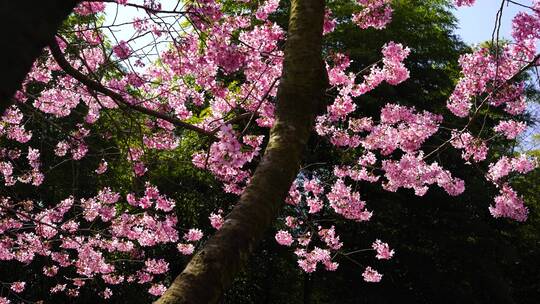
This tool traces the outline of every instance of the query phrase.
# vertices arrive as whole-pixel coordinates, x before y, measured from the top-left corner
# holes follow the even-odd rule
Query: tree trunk
[[[0,4],[0,37],[3,42],[2,47],[2,56],[0,56],[0,116],[12,103],[11,98],[20,87],[25,77],[29,72],[34,61],[40,55],[43,48],[51,42],[62,21],[66,18],[76,5],[78,1],[74,0],[2,0]]]
[[[312,131],[315,113],[323,101],[327,80],[326,70],[322,58],[322,29],[325,5],[323,0],[292,0],[290,14],[288,36],[286,44],[284,65],[277,96],[276,121],[270,133],[270,139],[264,155],[245,191],[221,228],[193,258],[164,294],[156,303],[162,304],[197,303],[216,303],[223,291],[229,287],[240,269],[247,261],[254,248],[262,238],[265,231],[270,228],[284,202],[287,193],[298,172],[302,156],[309,136]]]

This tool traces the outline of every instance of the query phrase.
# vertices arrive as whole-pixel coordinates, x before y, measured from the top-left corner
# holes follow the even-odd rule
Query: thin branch
[[[215,140],[216,138],[212,132],[185,122],[177,118],[140,106],[132,104],[126,101],[124,97],[120,94],[107,88],[101,84],[91,79],[70,65],[63,55],[57,43],[53,42],[49,46],[53,57],[61,68],[69,75],[88,87],[88,88],[105,95],[111,98],[118,103],[126,107],[144,114],[165,120],[178,127],[194,131],[207,136]]]

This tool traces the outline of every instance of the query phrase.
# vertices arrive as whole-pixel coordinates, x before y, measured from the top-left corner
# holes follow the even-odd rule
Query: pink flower
[[[221,228],[224,222],[224,220],[222,216],[223,210],[219,209],[217,214],[215,213],[211,213],[209,217],[210,222],[212,227],[218,230]]]
[[[380,282],[382,278],[382,274],[380,274],[369,266],[368,265],[362,275],[364,279],[364,281],[369,282]]]
[[[144,150],[140,148],[134,147],[130,147],[129,150],[127,159],[131,161],[139,161],[144,155]]]
[[[99,175],[100,175],[106,172],[108,168],[108,163],[104,160],[102,160],[99,165],[97,169],[94,171]]]
[[[377,239],[372,245],[372,247],[377,253],[376,258],[379,259],[391,259],[395,253],[394,250],[390,250],[388,244],[384,243]]]
[[[315,271],[318,263],[322,263],[328,271],[332,271],[338,268],[338,264],[331,261],[330,251],[326,249],[322,249],[315,246],[311,252],[307,252],[303,249],[299,249],[294,253],[299,257],[298,262],[299,267],[303,269],[306,273],[310,273]]]
[[[371,217],[372,213],[365,209],[365,202],[360,199],[360,194],[357,192],[351,191],[351,187],[347,186],[342,179],[338,179],[331,188],[331,190],[326,196],[331,206],[337,214],[341,215],[347,219],[358,221],[368,221]]]
[[[340,241],[340,237],[336,235],[334,226],[330,227],[332,228],[326,229],[321,229],[318,233],[322,240],[325,242],[328,247],[334,250],[339,250],[343,245],[342,241],[341,243]]]
[[[307,180],[303,182],[304,191],[314,193],[312,194],[316,196],[320,194],[324,191],[324,188],[320,185],[320,181],[319,181],[316,179],[310,179],[312,180]]]
[[[203,236],[203,232],[199,229],[190,229],[184,236],[183,238],[187,241],[192,242],[199,241]]]
[[[308,198],[307,200],[307,204],[309,207],[310,208],[308,212],[312,214],[317,213],[323,208],[323,204],[322,200],[316,198],[314,199],[312,198]]]
[[[325,11],[324,21],[323,26],[323,35],[333,32],[336,26],[337,21],[333,18],[332,17],[332,12],[331,10],[327,8]]]
[[[497,126],[493,127],[495,131],[501,133],[508,139],[514,139],[520,134],[527,128],[527,125],[523,122],[519,122],[512,120],[508,120],[504,121],[500,121]]]
[[[155,296],[160,296],[166,291],[166,287],[162,284],[153,284],[148,291],[151,294]]]
[[[360,28],[365,29],[371,27],[378,29],[382,29],[390,22],[393,10],[390,6],[391,0],[357,0],[358,3],[365,7],[360,13],[353,15],[353,20]]]
[[[113,294],[113,292],[109,289],[111,288],[105,288],[105,289],[102,293],[102,297],[105,299],[109,299]]]
[[[293,239],[290,233],[286,231],[282,230],[280,230],[276,233],[275,238],[276,240],[280,245],[289,246],[293,243]]]
[[[263,3],[264,4],[260,6],[255,15],[257,19],[258,19],[263,21],[267,19],[269,14],[272,13],[278,8],[279,4],[279,0],[267,0],[267,1]]]
[[[181,243],[177,245],[177,248],[179,252],[180,252],[184,255],[189,255],[193,254],[194,250],[194,246],[191,244],[183,244]]]
[[[53,294],[58,293],[65,290],[67,286],[66,284],[58,284],[56,285],[50,289],[50,292]]]
[[[296,228],[298,223],[297,224],[297,219],[291,216],[287,216],[285,219],[285,223],[287,227],[292,228]]]
[[[14,292],[17,293],[21,293],[25,288],[25,282],[13,282],[11,285],[10,289]]]
[[[143,162],[135,162],[133,166],[133,169],[136,176],[142,176],[147,172],[147,168],[145,166]]]
[[[65,141],[61,141],[59,142],[58,142],[56,147],[54,151],[56,156],[64,156],[66,155],[69,148],[70,148],[69,144]]]
[[[113,51],[116,56],[121,59],[126,59],[130,56],[131,50],[127,42],[122,40],[122,41],[119,42],[119,44],[113,47]]]
[[[508,184],[504,184],[500,191],[500,195],[494,198],[495,205],[490,206],[489,210],[493,217],[497,218],[502,217],[510,218],[511,219],[522,222],[526,220],[528,215],[528,208],[524,204],[523,200]]]
[[[324,261],[323,263],[327,271],[334,271],[338,269],[339,263],[335,262],[328,261]]]
[[[315,271],[316,270],[317,262],[312,260],[304,259],[299,259],[298,262],[299,267],[307,273],[311,273]]]
[[[489,150],[485,143],[482,139],[473,137],[470,133],[466,132],[461,133],[452,133],[452,139],[451,144],[456,148],[465,150],[462,153],[462,158],[465,160],[469,160],[472,158],[473,161],[478,162],[486,159]]]
[[[58,267],[53,265],[54,266],[47,267],[43,267],[43,273],[47,276],[52,277],[56,275],[58,271]]]
[[[85,2],[80,4],[73,10],[78,14],[84,16],[89,15],[100,12],[105,10],[105,3],[99,2]]]
[[[495,182],[505,177],[512,172],[518,172],[522,174],[525,174],[533,170],[537,166],[536,159],[528,157],[524,154],[519,156],[512,159],[505,156],[501,157],[496,163],[490,163],[487,176],[491,181]]]
[[[172,211],[175,205],[175,201],[172,200],[162,196],[159,196],[156,200],[155,208],[159,210],[164,210],[162,211],[168,212]]]
[[[145,262],[145,271],[146,271],[153,274],[160,274],[165,273],[168,271],[169,267],[169,263],[162,259],[158,259],[158,260],[154,259],[150,259],[146,261]]]
[[[538,165],[538,159],[535,157],[529,157],[525,154],[522,154],[517,157],[516,157],[512,160],[512,164],[513,170],[518,172],[522,174],[525,174],[535,169]]]

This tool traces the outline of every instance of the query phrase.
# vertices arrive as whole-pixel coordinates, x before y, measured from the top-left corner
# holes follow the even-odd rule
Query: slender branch
[[[137,105],[132,104],[126,101],[126,99],[121,94],[114,91],[91,79],[70,65],[62,53],[57,43],[53,42],[49,46],[53,57],[61,68],[69,75],[88,87],[88,88],[105,95],[111,98],[120,105],[142,113],[151,116],[167,121],[178,127],[197,132],[201,134],[209,137],[215,140],[216,138],[212,131],[209,131],[183,121],[177,118]]]
[[[196,12],[188,11],[179,11],[175,9],[173,10],[169,10],[155,9],[144,5],[140,5],[135,3],[124,3],[126,4],[122,4],[122,5],[144,10],[149,13],[156,14],[192,14],[197,15],[197,13]],[[118,3],[114,0],[83,0],[83,2],[97,2],[112,3],[116,4]]]
[[[510,78],[505,81],[499,85],[486,96],[482,101],[479,106],[473,114],[466,125],[457,133],[460,134],[466,130],[472,123],[478,114],[480,109],[487,100],[502,88],[506,85],[514,81],[523,73],[533,66],[537,66],[540,59],[540,54],[537,54],[532,61],[531,61]],[[455,139],[458,136],[453,136],[440,145],[435,149],[423,157],[424,160],[428,158],[435,153],[440,150]]]
[[[511,3],[518,6],[530,9],[536,12],[538,12],[538,10],[531,6],[520,3],[516,1],[509,0],[505,0],[506,2]]]

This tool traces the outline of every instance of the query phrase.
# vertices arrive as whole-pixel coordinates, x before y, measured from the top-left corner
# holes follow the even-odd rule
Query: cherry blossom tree
[[[383,240],[366,240],[366,250],[352,251],[341,241],[336,227],[322,220],[322,214],[349,220],[351,224],[369,221],[374,215],[355,185],[363,183],[393,192],[408,188],[420,197],[435,185],[456,198],[464,191],[467,183],[435,160],[439,151],[450,148],[461,150],[463,161],[474,166],[498,157],[489,154],[492,140],[515,140],[528,126],[519,120],[527,105],[521,76],[539,62],[536,45],[540,36],[540,1],[525,9],[513,19],[512,42],[477,49],[459,59],[462,74],[446,105],[449,112],[461,119],[459,125],[446,125],[441,113],[430,113],[391,101],[381,104],[378,117],[362,116],[362,97],[383,83],[396,86],[410,78],[406,60],[412,50],[396,41],[389,41],[380,51],[380,60],[360,70],[353,69],[347,54],[323,52],[324,37],[342,23],[353,22],[359,29],[382,29],[392,20],[391,0],[356,0],[357,12],[345,20],[336,20],[324,0],[292,0],[289,7],[280,7],[279,1],[174,1],[172,8],[156,0],[134,1],[82,1],[33,65],[18,91],[11,97],[0,121],[0,182],[0,261],[19,264],[42,263],[43,276],[57,279],[50,292],[76,297],[88,282],[99,281],[109,287],[97,291],[105,300],[113,296],[113,289],[124,284],[141,284],[162,303],[216,303],[265,233],[288,204],[281,228],[275,235],[276,243],[290,248],[303,272],[338,271],[340,258],[354,261],[354,254],[371,253],[376,260],[389,260],[397,253]],[[204,148],[192,154],[192,166],[211,173],[223,186],[223,191],[239,197],[229,213],[217,209],[207,216],[215,232],[187,226],[175,214],[176,202],[146,179],[152,170],[147,155],[170,153],[194,137]],[[89,197],[68,196],[59,201],[44,202],[31,199],[31,195],[10,190],[24,185],[41,192],[51,166],[42,162],[45,140],[58,160],[86,162],[99,152],[102,158],[92,173],[98,176],[109,174],[109,154],[93,143],[97,141],[112,144],[129,166],[129,175],[144,182],[143,190],[102,187]],[[524,154],[516,157],[500,156],[480,174],[500,190],[488,211],[493,217],[525,222],[528,212],[520,195],[512,188],[510,177],[535,170],[538,161]],[[354,151],[349,161],[329,169],[331,176],[321,174],[302,159],[310,136],[324,137],[335,149]],[[113,29],[120,24],[106,25],[100,17],[108,6],[121,10],[138,10],[143,13],[127,24],[135,30],[131,39],[117,40]],[[172,283],[165,280],[172,257],[158,255],[157,247],[174,247],[178,255],[194,256]],[[491,110],[505,113],[493,130],[475,129],[473,125]],[[22,299],[29,281],[1,282],[11,289],[1,303]],[[27,122],[38,116],[63,138],[45,138]],[[382,281],[385,276],[370,265],[359,265],[359,275],[367,284]],[[271,14],[288,9],[289,17],[287,32],[271,19]],[[435,135],[446,138],[434,148],[424,146]],[[104,120],[115,128],[108,131],[99,126]],[[473,5],[475,1],[455,1],[456,6]],[[128,120],[137,126],[124,133]],[[145,37],[152,37],[146,46],[140,44]],[[58,20],[65,15],[58,9]]]

